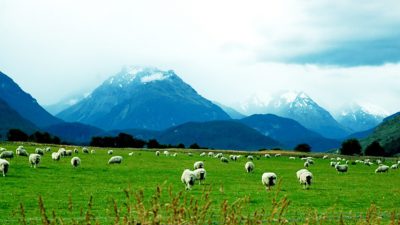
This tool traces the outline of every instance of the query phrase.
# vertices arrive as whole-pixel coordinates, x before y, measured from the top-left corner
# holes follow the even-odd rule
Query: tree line
[[[41,132],[37,131],[30,135],[29,135],[22,131],[18,129],[10,129],[7,133],[7,140],[9,141],[13,141],[28,142],[26,141],[40,143],[57,144],[61,144],[62,142],[60,138],[52,135],[47,132]]]

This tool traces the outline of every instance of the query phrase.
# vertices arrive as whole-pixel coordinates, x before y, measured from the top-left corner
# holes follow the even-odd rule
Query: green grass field
[[[287,156],[255,159],[255,171],[249,175],[244,171],[245,157],[235,162],[221,163],[218,159],[198,156],[201,151],[193,151],[192,158],[180,150],[168,150],[172,152],[178,151],[178,157],[155,156],[154,151],[146,150],[114,149],[114,155],[122,155],[125,159],[121,165],[108,165],[107,149],[96,149],[96,154],[74,154],[81,158],[82,163],[80,167],[73,169],[70,163],[71,157],[64,157],[59,162],[52,161],[50,152],[45,154],[37,169],[31,168],[27,157],[15,157],[10,160],[10,168],[6,177],[1,177],[0,224],[19,224],[21,216],[20,203],[24,208],[25,219],[32,224],[42,223],[38,197],[42,196],[47,214],[51,217],[52,212],[66,220],[83,217],[91,195],[93,199],[91,212],[100,224],[112,224],[115,220],[114,200],[121,213],[127,200],[124,190],[129,189],[133,194],[143,189],[145,205],[150,205],[157,186],[161,187],[161,202],[167,202],[169,198],[168,189],[175,195],[183,191],[181,198],[188,197],[200,200],[204,190],[209,190],[211,204],[208,213],[211,217],[220,218],[221,205],[226,199],[230,205],[239,199],[249,197],[240,205],[244,215],[265,209],[267,215],[271,210],[273,197],[278,196],[278,200],[286,196],[290,203],[284,216],[290,221],[306,221],[310,215],[326,215],[334,220],[341,214],[354,216],[365,215],[372,204],[378,208],[379,215],[383,215],[383,220],[390,219],[390,213],[400,209],[400,171],[392,170],[384,174],[375,174],[376,164],[370,167],[363,165],[349,165],[348,174],[339,174],[329,165],[330,159],[315,159],[315,164],[308,169],[314,174],[313,184],[309,190],[304,190],[296,178],[296,171],[303,168],[303,161],[298,158],[290,161]],[[185,191],[180,179],[183,169],[193,169],[193,163],[200,160],[204,161],[208,176],[204,185],[196,184],[191,191]],[[268,171],[276,172],[281,188],[275,186],[269,193],[261,183],[261,174]],[[19,144],[1,143],[1,147],[14,151]],[[44,146],[24,143],[24,147],[32,154],[35,148]],[[393,160],[384,162],[389,166],[395,161]],[[60,146],[54,146],[51,151],[57,151]],[[128,156],[133,150],[134,156]]]

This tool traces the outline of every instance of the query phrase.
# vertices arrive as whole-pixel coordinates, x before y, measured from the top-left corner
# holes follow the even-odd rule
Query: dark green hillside
[[[400,153],[400,114],[398,113],[385,119],[383,123],[376,127],[374,131],[371,135],[366,138],[361,140],[361,143],[364,148],[368,145],[375,141],[379,141],[380,145],[384,148],[386,153],[392,155]]]

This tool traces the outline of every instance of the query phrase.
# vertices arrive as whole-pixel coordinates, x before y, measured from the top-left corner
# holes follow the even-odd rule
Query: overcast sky
[[[392,113],[400,110],[400,5],[398,1],[352,0],[267,1],[263,0],[204,0],[200,1],[184,0],[103,1],[43,0],[32,1],[0,0],[0,70],[8,75],[42,104],[51,104],[71,95],[90,91],[111,75],[115,74],[125,65],[154,66],[164,69],[172,69],[185,81],[207,98],[229,105],[236,105],[258,92],[271,93],[281,90],[297,90],[306,92],[321,105],[331,110],[349,102],[371,103],[382,107]]]

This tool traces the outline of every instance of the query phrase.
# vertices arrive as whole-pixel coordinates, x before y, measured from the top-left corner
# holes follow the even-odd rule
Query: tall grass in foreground
[[[246,214],[244,209],[250,204],[250,197],[246,196],[242,198],[237,199],[233,202],[223,201],[218,210],[212,212],[211,207],[214,203],[210,198],[211,188],[204,189],[200,198],[196,198],[188,192],[184,191],[174,193],[170,185],[165,192],[163,186],[157,186],[153,195],[149,198],[145,198],[143,190],[133,191],[129,188],[125,189],[124,192],[126,197],[124,202],[118,203],[115,199],[111,199],[104,215],[96,215],[92,213],[93,201],[93,196],[89,197],[87,208],[75,209],[70,195],[69,198],[68,207],[66,210],[70,213],[71,217],[59,217],[53,209],[50,213],[45,206],[45,202],[39,194],[38,199],[38,218],[26,218],[24,206],[20,204],[18,209],[13,212],[17,219],[14,222],[21,224],[43,224],[47,225],[60,224],[130,224],[139,224],[143,225],[150,224],[358,224],[362,225],[373,224],[389,224],[391,225],[400,224],[400,216],[394,211],[387,216],[378,209],[375,205],[371,205],[369,209],[363,214],[349,214],[332,211],[328,213],[308,212],[304,217],[288,218],[286,214],[290,204],[286,197],[278,197],[280,190],[280,183],[278,186],[274,191],[270,210],[260,209],[248,214]],[[74,216],[74,210],[78,210],[80,216]],[[162,200],[161,195],[167,195],[167,197]]]

